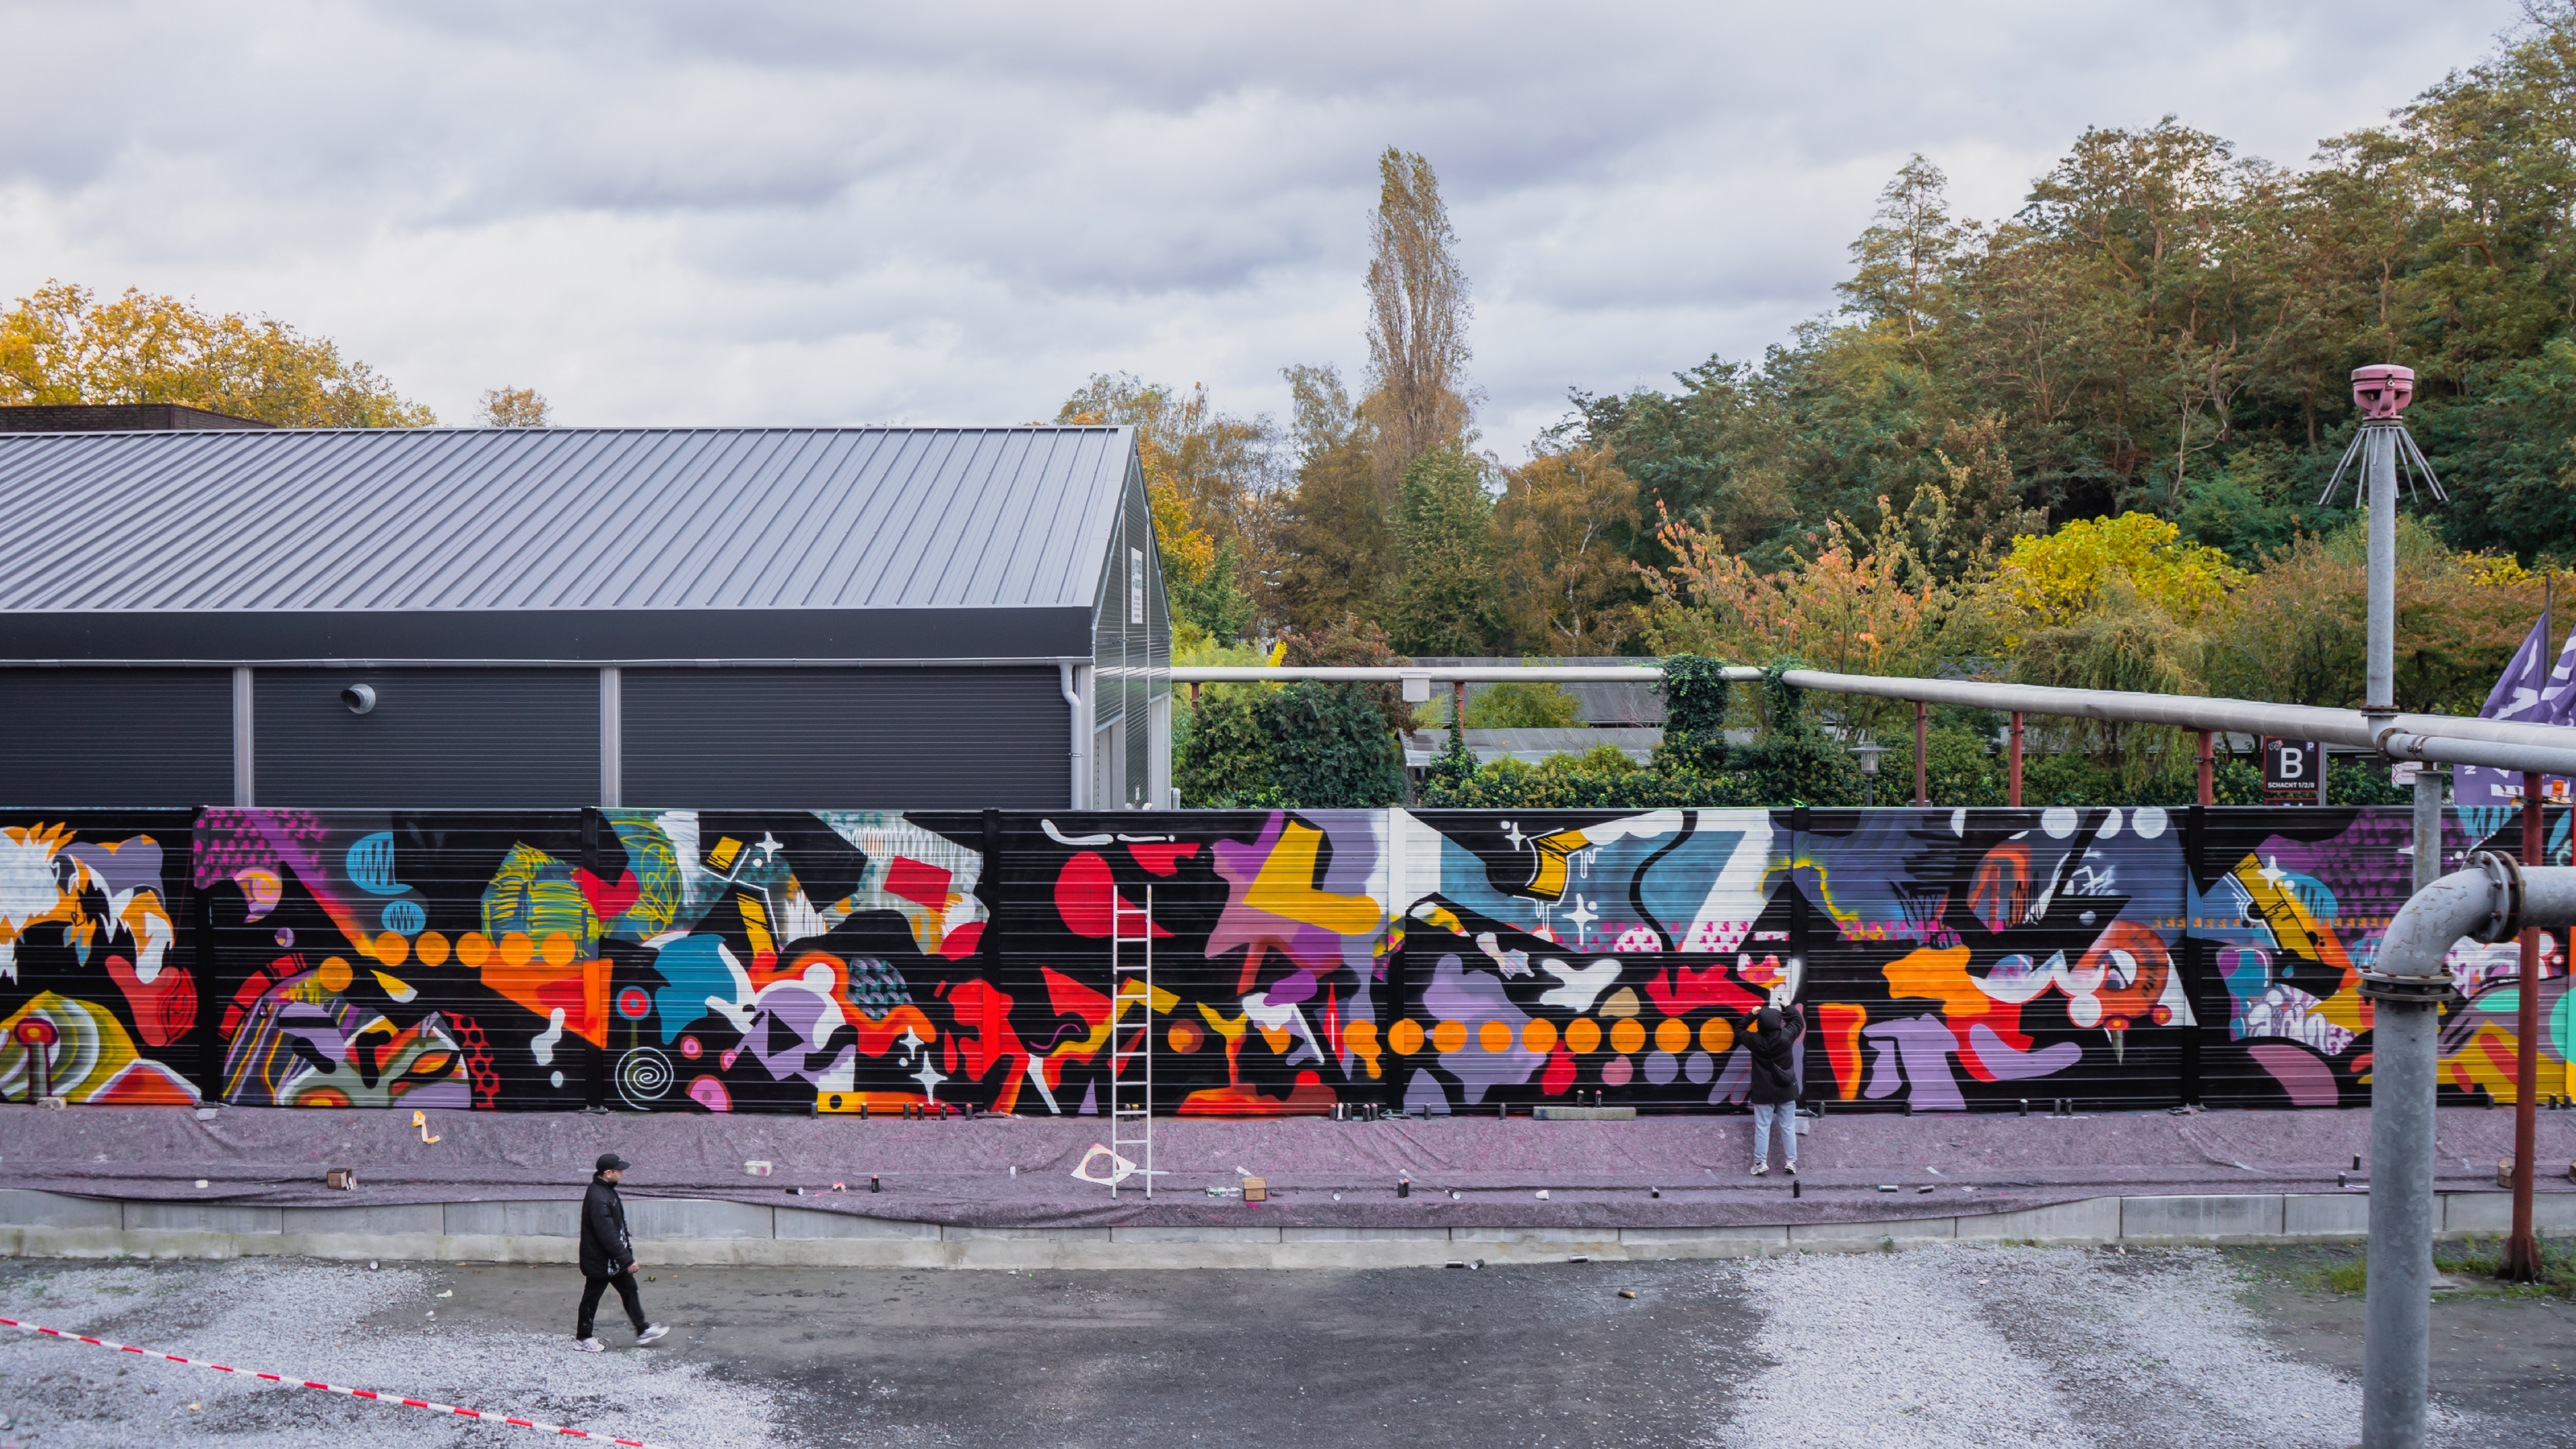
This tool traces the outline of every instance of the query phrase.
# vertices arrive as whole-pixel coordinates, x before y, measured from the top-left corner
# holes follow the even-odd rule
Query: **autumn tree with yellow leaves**
[[[106,302],[81,285],[51,281],[0,314],[0,404],[43,405],[171,403],[292,427],[416,427],[436,424],[430,408],[404,399],[365,363],[343,358],[336,344],[266,316],[208,313],[189,302],[132,289]]]

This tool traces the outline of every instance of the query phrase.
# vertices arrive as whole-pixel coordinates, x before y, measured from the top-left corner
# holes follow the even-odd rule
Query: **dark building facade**
[[[0,802],[29,808],[250,804],[327,809],[698,805],[753,808],[1139,808],[1169,803],[1169,617],[1134,439],[1126,428],[208,430],[0,434],[0,528],[17,563],[0,585]]]

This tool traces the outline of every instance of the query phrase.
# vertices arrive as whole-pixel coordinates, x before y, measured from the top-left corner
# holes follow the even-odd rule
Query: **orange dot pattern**
[[[1543,1018],[1528,1019],[1516,1034],[1508,1022],[1492,1019],[1476,1023],[1451,1020],[1424,1026],[1411,1019],[1400,1020],[1386,1030],[1386,1046],[1399,1055],[1412,1055],[1426,1048],[1441,1053],[1461,1052],[1472,1043],[1486,1052],[1502,1053],[1517,1047],[1535,1054],[1547,1054],[1561,1046],[1572,1055],[1588,1055],[1605,1044],[1615,1053],[1631,1056],[1648,1048],[1677,1055],[1696,1046],[1713,1055],[1724,1054],[1736,1044],[1736,1029],[1723,1017],[1711,1016],[1694,1029],[1685,1019],[1667,1016],[1650,1029],[1637,1018],[1618,1018],[1607,1026],[1589,1017],[1579,1018],[1562,1028]],[[1345,1039],[1355,1050],[1374,1051],[1378,1040],[1375,1025],[1361,1021],[1345,1028]]]

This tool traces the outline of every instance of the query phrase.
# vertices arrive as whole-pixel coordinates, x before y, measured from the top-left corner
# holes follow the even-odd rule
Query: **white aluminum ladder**
[[[1153,1104],[1153,888],[1148,885],[1142,907],[1128,905],[1112,890],[1112,986],[1110,1048],[1110,1080],[1111,1152],[1134,1164],[1149,1200],[1153,1194],[1152,1108]],[[1138,921],[1142,946],[1141,977],[1131,991],[1125,969],[1126,922]],[[1136,1049],[1124,1049],[1120,1040],[1124,1009],[1130,1003],[1140,1005],[1142,1018],[1135,1037]],[[1142,1061],[1141,1069],[1130,1071],[1128,1063]],[[1118,1194],[1118,1181],[1111,1182],[1113,1200]]]

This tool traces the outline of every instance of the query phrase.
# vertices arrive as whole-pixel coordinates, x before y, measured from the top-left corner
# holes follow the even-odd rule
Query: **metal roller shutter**
[[[15,669],[0,671],[0,804],[33,807],[197,806],[232,802],[232,678],[229,669]]]
[[[623,673],[622,797],[628,804],[648,806],[883,809],[1060,807],[1065,795],[1069,720],[1053,667],[957,667],[876,669],[770,668],[627,669]]]
[[[582,806],[593,801],[599,789],[600,684],[595,669],[263,669],[255,674],[255,796],[259,804],[296,807],[523,808]],[[343,688],[361,682],[378,692],[374,709],[353,715],[342,699]]]

